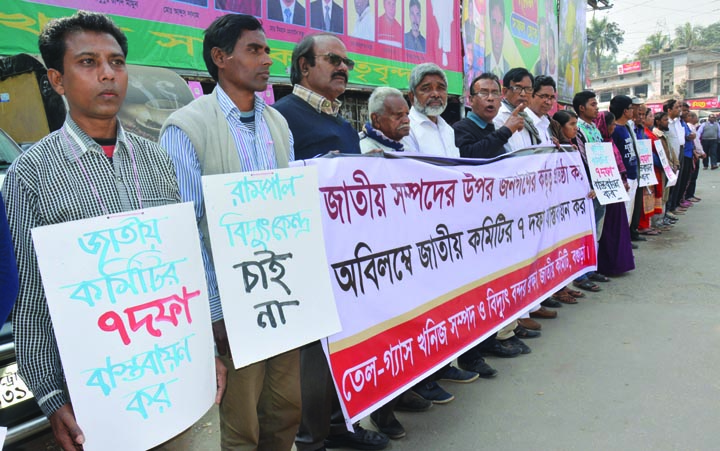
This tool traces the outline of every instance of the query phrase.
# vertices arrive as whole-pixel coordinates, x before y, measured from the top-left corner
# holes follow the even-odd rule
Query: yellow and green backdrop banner
[[[292,49],[307,34],[328,30],[342,38],[356,64],[350,78],[350,83],[367,86],[390,86],[406,90],[410,71],[417,63],[431,61],[445,69],[449,80],[449,91],[454,94],[462,93],[462,58],[460,32],[460,0],[296,0],[296,6],[288,17],[283,9],[281,0],[1,0],[0,6],[0,54],[37,53],[37,38],[42,28],[49,19],[71,15],[78,9],[107,13],[126,32],[129,44],[128,62],[133,64],[205,71],[202,55],[202,32],[215,18],[228,13],[251,14],[261,19],[272,50],[273,64],[270,75],[288,78]]]

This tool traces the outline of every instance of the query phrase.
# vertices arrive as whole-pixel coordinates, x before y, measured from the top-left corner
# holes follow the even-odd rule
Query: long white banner
[[[417,160],[364,157],[319,159],[306,162],[318,167],[328,263],[343,331],[329,338],[329,362],[346,417],[351,421],[359,419],[532,307],[561,286],[595,266],[594,217],[589,185],[578,152],[550,152],[507,158],[483,166],[469,166],[470,160],[424,159],[445,165],[441,166]]]

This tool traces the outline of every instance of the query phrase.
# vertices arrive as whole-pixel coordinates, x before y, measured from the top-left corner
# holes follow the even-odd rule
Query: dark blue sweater
[[[359,140],[358,133],[348,122],[341,117],[336,117],[316,111],[305,101],[293,93],[282,98],[272,106],[285,117],[293,135],[295,160],[309,159],[322,154],[338,149],[341,153],[360,154]]]

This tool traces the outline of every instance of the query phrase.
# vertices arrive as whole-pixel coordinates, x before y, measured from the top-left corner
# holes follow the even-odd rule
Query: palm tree
[[[593,17],[590,22],[587,28],[587,35],[588,51],[596,66],[596,75],[600,75],[601,65],[601,57],[608,52],[618,52],[618,46],[624,42],[624,32],[617,23],[609,21],[607,17],[600,19]]]
[[[661,50],[670,45],[671,41],[669,35],[665,34],[661,31],[654,33],[647,37],[645,42],[637,52],[637,57],[642,61],[646,61],[650,55],[660,53]]]
[[[675,48],[684,47],[688,49],[697,48],[700,42],[701,27],[694,27],[689,21],[683,25],[679,26],[675,29],[675,39],[673,43]]]

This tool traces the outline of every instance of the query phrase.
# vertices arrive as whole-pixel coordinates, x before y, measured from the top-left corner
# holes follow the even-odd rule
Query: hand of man
[[[594,199],[596,198],[596,194],[594,190],[592,190],[588,193],[587,197],[590,199]]]
[[[72,407],[70,403],[66,403],[53,413],[49,418],[55,440],[57,444],[61,447],[63,451],[76,451],[83,448],[82,446],[85,440],[82,431],[76,421]]]
[[[217,388],[215,402],[216,404],[220,405],[223,397],[227,382],[227,377],[228,371],[222,361],[217,357],[215,357],[216,374],[216,378]]]
[[[212,327],[214,340],[217,348],[218,353],[223,356],[227,355],[231,360],[232,358],[230,348],[228,342],[227,333],[223,319],[212,323]]]
[[[524,103],[522,103],[515,108],[509,117],[503,125],[512,131],[514,133],[524,128],[524,119],[518,114],[524,111],[525,107],[526,107]]]
[[[694,132],[691,132],[687,137],[686,141],[690,141],[695,139],[696,135]]]
[[[630,190],[630,186],[628,182],[626,181],[624,181],[624,186],[627,192],[631,191]]]

